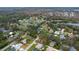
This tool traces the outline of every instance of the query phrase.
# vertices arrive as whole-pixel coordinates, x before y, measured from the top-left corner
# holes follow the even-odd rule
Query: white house
[[[14,32],[10,32],[9,35],[12,35],[13,33]]]
[[[16,50],[16,51],[20,49],[20,47],[24,44],[18,43],[20,44],[12,45],[11,48],[15,48]]]
[[[22,43],[26,44],[26,42],[27,44],[26,39],[25,39],[21,41]]]
[[[48,47],[46,50],[47,51],[57,51],[57,50],[49,46]]]
[[[77,51],[74,47],[70,47],[69,51]]]
[[[55,31],[54,33],[55,35],[59,35],[60,33],[60,31]]]
[[[64,40],[65,38],[64,34],[61,34],[60,37],[61,40]]]
[[[52,47],[57,43],[53,41],[51,42],[50,43],[51,48]]]
[[[43,48],[43,44],[38,43],[36,46],[37,49],[39,49]]]

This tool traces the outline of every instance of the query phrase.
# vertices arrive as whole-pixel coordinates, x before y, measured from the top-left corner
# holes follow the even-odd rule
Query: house
[[[65,30],[66,29],[62,29],[61,32],[61,34],[63,34]]]
[[[15,36],[11,35],[10,37],[13,38]]]
[[[10,32],[9,35],[13,35],[13,32]]]
[[[11,48],[15,48],[16,51],[20,49],[23,44],[19,43],[20,44],[12,45]]]
[[[46,50],[47,51],[57,51],[57,50],[49,46],[48,47]]]
[[[74,47],[70,47],[69,50],[70,51],[77,51]]]
[[[56,37],[59,35],[54,35]]]
[[[55,35],[59,35],[60,33],[60,31],[55,31],[54,33]]]
[[[50,43],[51,48],[52,47],[57,43],[53,41],[51,42]]]
[[[37,49],[39,49],[43,48],[43,44],[38,43],[36,46]]]
[[[27,43],[25,38],[24,40],[20,41],[24,44],[26,44]]]
[[[65,38],[64,34],[61,34],[60,37],[61,40],[64,40]]]
[[[53,30],[51,29],[50,28],[49,33],[53,33]]]
[[[68,33],[69,38],[72,39],[75,37],[73,33]]]

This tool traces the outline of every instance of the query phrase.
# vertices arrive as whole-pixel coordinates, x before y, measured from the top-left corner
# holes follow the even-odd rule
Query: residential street
[[[14,41],[2,49],[0,51],[3,51],[9,47],[16,43],[16,41]]]
[[[25,51],[29,51],[27,50],[32,47],[32,46],[35,42],[35,41],[39,39],[39,37],[38,37],[25,49]]]

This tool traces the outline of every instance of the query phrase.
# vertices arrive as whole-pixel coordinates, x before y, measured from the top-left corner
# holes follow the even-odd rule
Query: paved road
[[[58,50],[54,48],[53,47],[53,51],[60,51]]]
[[[2,49],[0,51],[3,51],[9,47],[16,43],[16,41],[14,41]]]
[[[38,41],[39,37],[38,37],[25,49],[25,51],[29,51],[27,50],[32,47],[33,43],[34,45],[37,39]],[[53,48],[52,47],[53,51],[59,51],[57,49]]]
[[[46,49],[46,51],[60,51],[56,49],[50,46],[49,45]]]
[[[33,43],[34,44],[36,43],[34,42],[40,38],[38,37],[25,49],[25,51],[29,51],[27,50],[32,47]]]

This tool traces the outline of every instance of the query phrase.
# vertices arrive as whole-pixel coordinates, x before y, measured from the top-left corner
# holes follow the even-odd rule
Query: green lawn
[[[36,44],[33,44],[31,48],[30,47],[28,51],[31,51],[35,48]]]

